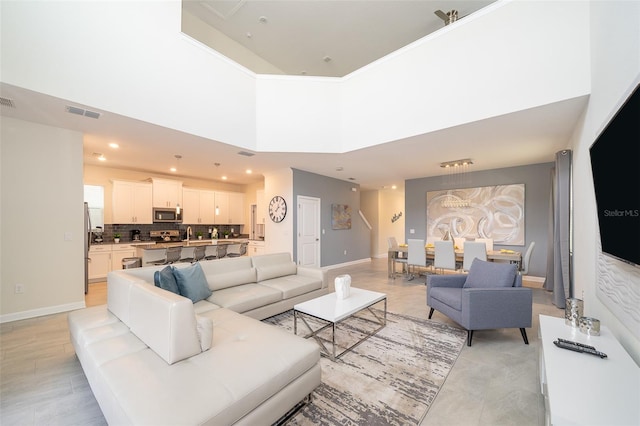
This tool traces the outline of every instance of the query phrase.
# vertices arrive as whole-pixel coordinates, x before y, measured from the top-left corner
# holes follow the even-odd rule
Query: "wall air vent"
[[[99,118],[101,114],[97,112],[92,111],[77,107],[71,106],[66,106],[66,109],[68,113],[85,116],[91,118],[97,119]]]
[[[13,100],[8,98],[2,97],[0,97],[0,105],[4,107],[16,108],[16,107]]]
[[[239,154],[237,155],[240,155],[250,157],[255,155],[256,154],[245,151],[241,151],[237,153]]]

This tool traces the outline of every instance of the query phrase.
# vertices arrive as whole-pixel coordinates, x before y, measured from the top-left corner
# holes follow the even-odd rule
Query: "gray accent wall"
[[[298,196],[307,196],[321,199],[321,230],[325,230],[323,235],[321,232],[321,267],[347,263],[370,258],[370,250],[371,232],[359,215],[360,205],[360,188],[358,184],[303,171],[293,168],[293,199],[295,203]],[[346,204],[350,206],[352,214],[351,223],[351,229],[339,230],[333,230],[331,224],[331,204]],[[295,206],[294,222],[293,226],[294,234],[293,253],[294,259],[297,259],[297,206]],[[351,190],[356,187],[356,191]]]
[[[466,173],[462,180],[458,178],[455,184],[451,184],[452,178],[448,176],[429,177],[405,180],[405,239],[414,238],[426,238],[426,197],[428,191],[512,184],[525,184],[525,246],[511,246],[495,245],[494,249],[507,248],[524,252],[530,242],[535,241],[536,245],[532,255],[529,267],[529,276],[545,277],[546,271],[548,228],[551,184],[551,172],[555,163],[542,163],[538,164]],[[415,230],[414,234],[409,233],[411,229]]]

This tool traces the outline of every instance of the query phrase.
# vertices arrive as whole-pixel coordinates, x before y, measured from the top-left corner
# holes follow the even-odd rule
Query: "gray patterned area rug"
[[[424,417],[463,348],[466,336],[466,331],[435,322],[387,312],[387,322],[385,327],[334,362],[323,356],[321,360],[322,384],[313,392],[312,402],[299,411],[287,424],[296,425],[418,425]],[[378,328],[367,321],[351,318],[339,323],[336,338],[340,346],[347,347],[368,331]],[[263,321],[285,328],[293,333],[293,312],[289,311]],[[298,320],[298,335],[308,334],[308,330]],[[373,318],[367,310],[358,316]],[[383,316],[383,312],[375,309],[376,315]],[[315,330],[319,324],[310,322]]]

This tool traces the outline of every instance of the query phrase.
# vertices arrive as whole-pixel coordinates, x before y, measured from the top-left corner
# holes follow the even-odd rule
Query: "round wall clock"
[[[269,204],[269,216],[273,222],[278,223],[282,221],[285,217],[287,212],[287,206],[286,202],[282,196],[276,196],[272,198]]]

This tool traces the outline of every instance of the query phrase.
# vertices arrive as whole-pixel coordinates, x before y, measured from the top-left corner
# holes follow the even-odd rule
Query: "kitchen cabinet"
[[[250,241],[248,245],[248,251],[247,249],[248,256],[253,256],[265,254],[265,250],[264,241]]]
[[[235,224],[240,225],[244,224],[244,193],[239,193],[215,192],[215,212],[216,210],[215,224]]]
[[[215,212],[215,191],[201,190],[190,188],[183,188],[183,224],[215,224],[216,219]]]
[[[229,193],[229,224],[244,224],[244,193]]]
[[[119,224],[153,224],[152,211],[152,185],[148,183],[144,182],[122,181],[114,180],[112,191],[112,223]]]
[[[106,279],[107,274],[111,269],[111,246],[109,243],[104,245],[92,245],[89,250],[88,273],[88,280]]]
[[[122,259],[129,257],[135,257],[137,252],[135,244],[95,244],[90,246],[89,252],[88,273],[88,279],[93,281],[106,280],[109,271],[122,269]],[[150,243],[143,243],[147,247]]]
[[[182,196],[183,190],[181,181],[177,181],[165,179],[152,178],[153,196],[153,207],[166,208],[175,208],[179,205],[182,205]]]
[[[129,257],[133,257],[136,255],[136,251],[135,246],[127,244],[113,244],[111,247],[111,270],[117,270],[122,269],[122,259]]]

